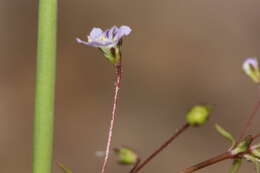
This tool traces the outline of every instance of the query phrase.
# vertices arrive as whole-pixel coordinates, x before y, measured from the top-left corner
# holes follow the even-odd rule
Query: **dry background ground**
[[[77,173],[98,173],[101,166],[102,159],[95,156],[95,151],[103,150],[105,146],[106,134],[110,118],[113,84],[113,69],[96,49],[77,44],[74,38],[79,36],[83,38],[94,26],[105,28],[124,24],[132,27],[133,31],[130,36],[125,39],[123,51],[124,57],[124,73],[120,98],[119,116],[116,123],[113,146],[128,145],[136,149],[144,157],[175,131],[184,121],[184,114],[190,106],[199,103],[209,103],[215,105],[215,110],[208,124],[202,127],[188,131],[148,166],[141,172],[158,173],[173,173],[183,168],[221,152],[228,147],[227,142],[214,131],[213,126],[215,121],[238,136],[246,115],[250,112],[259,94],[258,88],[241,72],[241,64],[246,56],[260,56],[259,47],[260,43],[259,0],[127,0],[59,0],[59,36],[57,78],[56,121],[55,146],[55,160],[61,161]],[[7,0],[0,0],[0,7],[0,141],[0,173],[26,173],[31,172],[31,158],[33,109],[34,99],[36,33],[37,27],[37,1]],[[214,173],[225,172],[231,162],[227,161],[220,164],[200,171],[202,173]],[[129,168],[118,166],[113,158],[109,163],[108,172],[121,173],[127,172]],[[240,172],[254,172],[252,164],[245,164]],[[254,127],[251,132],[259,131],[260,116],[254,121]],[[59,169],[55,167],[55,173],[62,173]]]

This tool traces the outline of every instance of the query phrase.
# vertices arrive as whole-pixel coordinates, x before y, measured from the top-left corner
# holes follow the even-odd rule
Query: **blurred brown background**
[[[228,147],[228,143],[214,131],[213,125],[217,122],[234,134],[238,135],[246,115],[250,112],[257,99],[258,88],[242,73],[241,64],[246,56],[259,56],[260,34],[259,12],[260,0],[254,0],[130,0],[59,0],[59,38],[57,69],[56,127],[55,138],[55,160],[60,161],[78,173],[99,173],[103,159],[95,156],[95,152],[104,150],[111,113],[113,82],[113,68],[103,57],[97,49],[75,43],[75,37],[84,38],[94,26],[106,28],[116,25],[129,25],[134,31],[124,40],[123,51],[124,57],[123,61],[124,70],[119,107],[119,114],[114,132],[113,147],[124,144],[136,149],[140,154],[144,158],[184,123],[184,114],[190,106],[200,103],[207,103],[215,105],[215,110],[209,122],[203,127],[193,129],[187,132],[149,164],[142,172],[155,173],[159,172],[172,173],[224,151]],[[16,172],[25,173],[31,172],[32,125],[34,110],[35,59],[37,20],[37,1],[7,0],[0,0],[0,38],[1,42],[0,85],[0,120],[0,173],[12,173]],[[226,172],[231,162],[227,161],[220,164],[201,170],[200,173],[213,173]],[[117,166],[114,156],[109,162],[108,172],[127,173],[130,168]],[[254,172],[253,164],[245,164],[240,172]],[[259,115],[250,131],[259,133]],[[54,166],[55,173],[62,173],[56,166]]]

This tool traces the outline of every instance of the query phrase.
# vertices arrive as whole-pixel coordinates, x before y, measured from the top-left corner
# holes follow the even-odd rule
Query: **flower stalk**
[[[253,81],[258,84],[260,83],[260,70],[257,58],[248,57],[244,62],[242,66],[242,68],[246,75],[252,79],[252,81]],[[246,121],[244,126],[241,131],[238,141],[239,142],[245,137],[246,133],[251,125],[254,118],[255,118],[256,114],[260,107],[260,98],[259,98],[255,106],[252,111],[249,115],[247,121]]]
[[[91,31],[89,35],[87,37],[87,41],[82,40],[79,38],[75,38],[78,43],[97,48],[101,51],[107,60],[114,66],[115,70],[115,87],[113,103],[112,111],[112,115],[109,128],[107,141],[104,161],[102,166],[101,173],[104,173],[106,168],[111,148],[112,137],[113,133],[114,124],[116,117],[117,107],[119,95],[120,86],[122,73],[122,58],[121,54],[122,38],[125,36],[129,35],[132,31],[130,27],[124,25],[119,27],[115,26],[111,28],[104,31],[102,29],[94,27]]]
[[[54,122],[54,99],[55,89],[56,53],[56,42],[57,20],[57,0],[39,0],[38,32],[37,55],[37,66],[36,85],[35,108],[34,128],[33,159],[33,173],[51,173],[52,167],[53,142]]]
[[[106,168],[110,152],[111,148],[112,137],[113,133],[114,124],[116,117],[117,108],[119,95],[120,86],[121,82],[122,72],[122,63],[121,56],[118,63],[119,64],[114,65],[115,71],[115,77],[116,77],[114,85],[115,85],[114,96],[113,102],[112,115],[110,123],[109,131],[108,133],[108,137],[106,147],[105,156],[101,171],[101,173],[104,173]],[[120,56],[122,55],[118,55]]]

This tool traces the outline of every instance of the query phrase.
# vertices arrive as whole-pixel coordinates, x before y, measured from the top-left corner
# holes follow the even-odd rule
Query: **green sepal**
[[[70,169],[65,167],[62,163],[58,162],[57,161],[58,166],[62,169],[64,173],[73,173]]]
[[[241,159],[234,159],[231,167],[228,172],[229,173],[234,173],[238,172],[239,168],[240,169],[242,161]]]
[[[103,53],[107,60],[114,65],[118,64],[121,58],[120,47],[118,46],[114,47],[104,47],[99,49],[103,52]]]
[[[232,133],[230,133],[219,125],[217,124],[215,124],[215,128],[219,134],[223,136],[224,138],[228,139],[231,143],[231,147],[235,146],[236,142],[234,137],[230,134]]]
[[[138,160],[138,156],[133,150],[126,147],[120,147],[122,148],[118,148],[114,150],[115,152],[118,157],[118,162],[121,164],[127,165],[131,165],[135,164]]]

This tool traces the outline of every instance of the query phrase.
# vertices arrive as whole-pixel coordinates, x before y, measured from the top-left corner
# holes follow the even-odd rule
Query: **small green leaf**
[[[256,172],[259,173],[260,173],[260,163],[258,162],[254,162],[256,167]]]
[[[232,133],[230,133],[219,125],[217,124],[215,124],[215,129],[216,127],[217,132],[225,138],[229,140],[231,142],[232,148],[234,146],[236,142],[235,139],[231,134]]]
[[[58,166],[62,169],[64,173],[73,173],[70,169],[65,167],[62,163],[58,162],[57,161]]]
[[[120,147],[122,148],[115,149],[115,152],[118,157],[118,162],[121,164],[128,165],[132,165],[136,163],[138,159],[138,155],[132,150],[128,148],[124,147]]]
[[[234,159],[232,165],[232,166],[229,171],[228,173],[234,173],[238,172],[238,171],[240,168],[242,161],[241,159]]]
[[[260,159],[257,158],[251,155],[247,154],[243,156],[245,157],[245,158],[250,161],[254,163],[256,167],[256,172],[259,173],[260,173]]]
[[[260,149],[256,148],[252,150],[253,155],[259,158],[260,158]]]
[[[256,149],[260,150],[260,144],[257,144],[252,147],[255,149]]]
[[[256,144],[255,146],[254,144],[255,148],[259,148],[260,150],[260,144]]]

